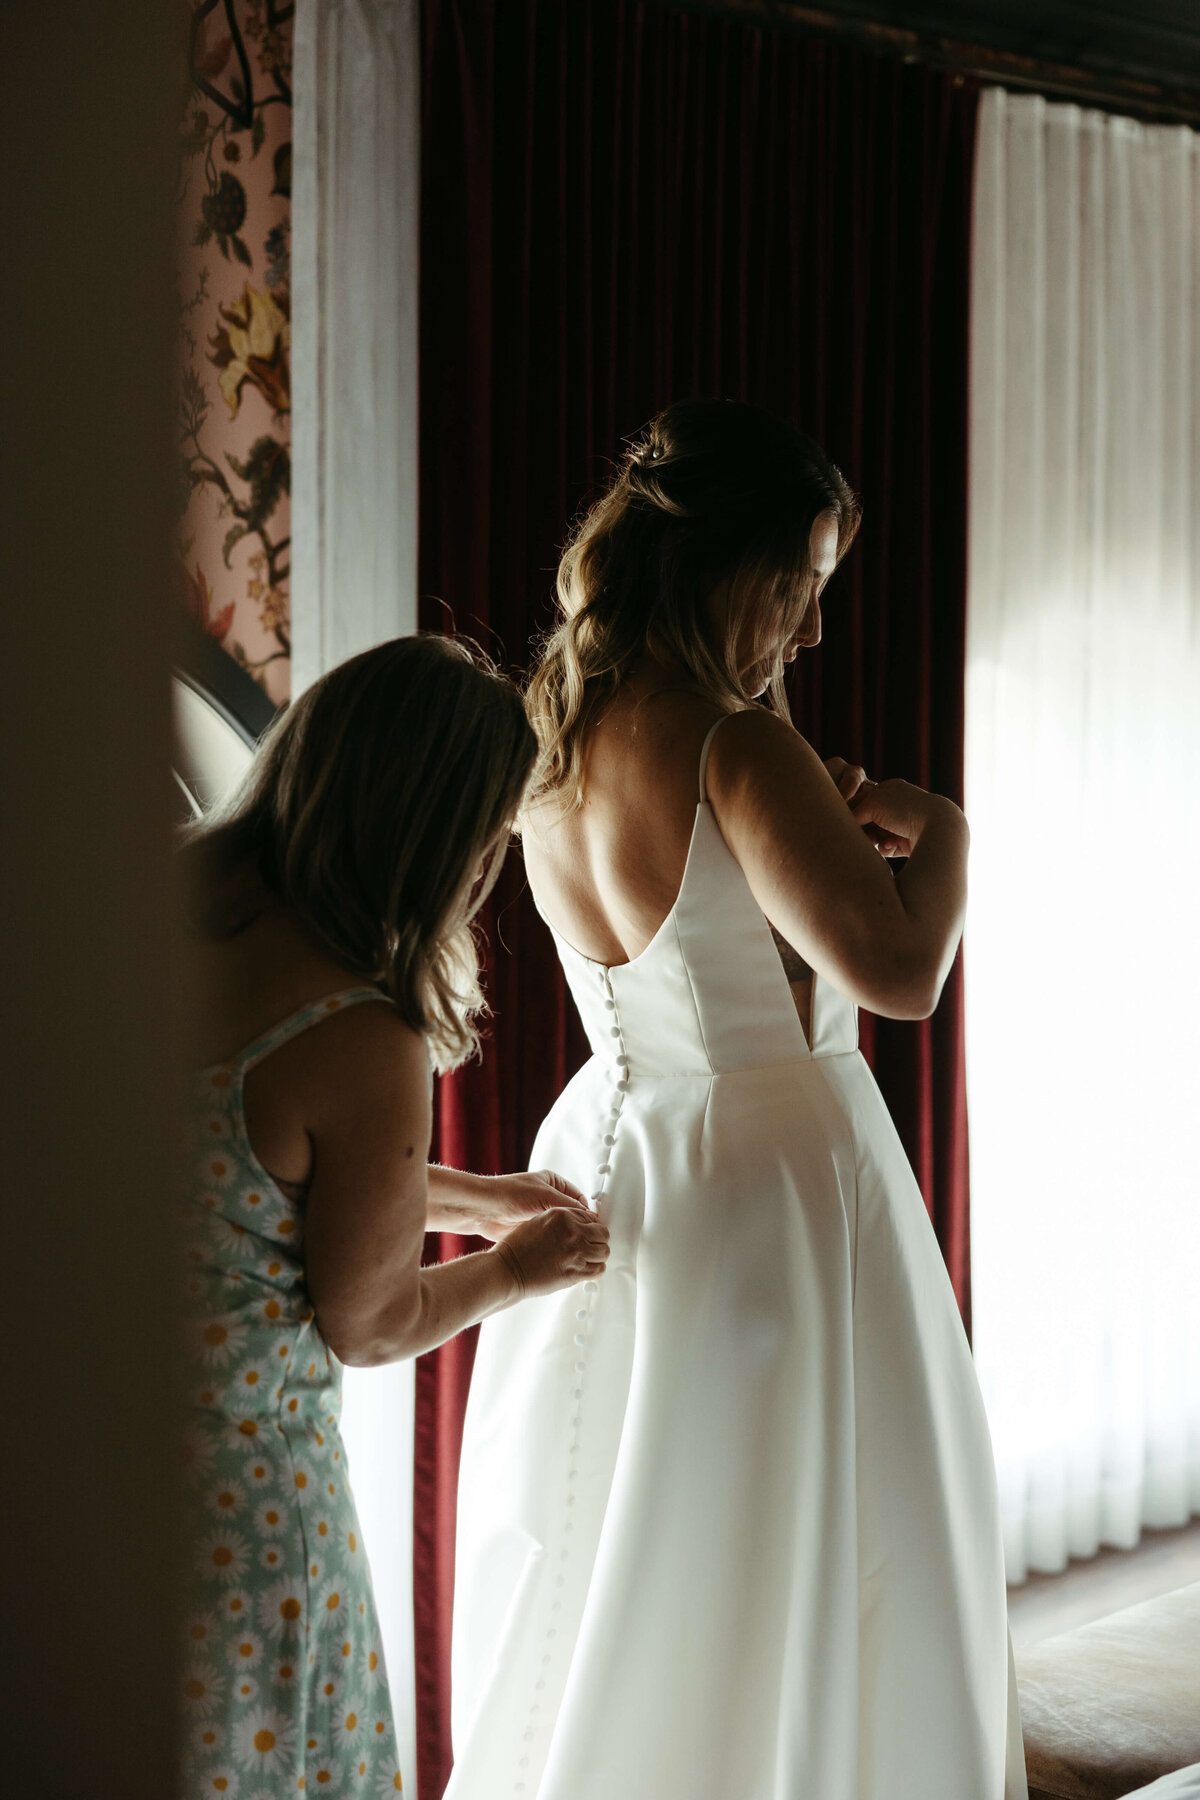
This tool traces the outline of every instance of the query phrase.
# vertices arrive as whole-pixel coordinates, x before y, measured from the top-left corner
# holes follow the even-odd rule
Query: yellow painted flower
[[[262,601],[260,617],[264,629],[273,631],[278,625],[287,625],[289,614],[289,602],[286,592],[276,587],[268,589]]]
[[[209,361],[219,370],[219,384],[232,418],[239,413],[243,388],[248,383],[259,390],[277,415],[290,411],[290,321],[287,311],[279,304],[279,294],[245,285],[241,298],[218,309],[224,323],[210,339]]]

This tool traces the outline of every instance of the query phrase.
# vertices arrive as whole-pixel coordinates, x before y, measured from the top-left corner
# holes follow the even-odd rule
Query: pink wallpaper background
[[[184,603],[215,639],[250,672],[276,704],[288,700],[290,656],[290,265],[293,6],[269,0],[199,0],[186,11],[189,95],[182,125],[179,259],[181,342],[180,431],[183,483],[180,543]]]

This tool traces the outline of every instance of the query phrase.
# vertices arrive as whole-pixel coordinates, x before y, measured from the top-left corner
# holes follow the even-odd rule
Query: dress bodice
[[[582,956],[551,927],[566,976],[595,1056],[624,1068],[631,1075],[719,1074],[853,1051],[857,1046],[857,1009],[817,974],[813,975],[812,1046],[807,1043],[770,927],[755,900],[742,869],[726,845],[705,795],[701,761],[701,795],[677,900],[648,946],[630,962],[609,967]]]

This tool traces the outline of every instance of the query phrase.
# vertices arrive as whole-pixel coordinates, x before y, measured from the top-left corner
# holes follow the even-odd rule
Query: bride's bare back
[[[583,805],[575,810],[561,806],[557,795],[539,804],[524,823],[525,860],[535,899],[563,937],[589,959],[610,965],[631,961],[646,948],[672,907],[681,882],[697,805],[697,772],[703,739],[720,712],[700,695],[672,692],[644,693],[631,686],[623,690],[592,732],[586,750]]]
[[[630,683],[595,727],[587,748],[583,807],[574,811],[561,810],[553,800],[537,809],[525,828],[525,858],[532,889],[542,911],[566,941],[591,960],[611,966],[632,961],[646,949],[670,913],[681,886],[699,800],[698,773],[704,739],[723,714],[702,695],[672,690],[654,691]],[[806,1036],[810,1036],[812,970],[777,931],[777,944]]]
[[[731,717],[712,741],[706,785],[715,819],[775,934],[802,1021],[808,1019],[813,968],[855,1001],[889,1017],[924,1017],[933,1009],[957,944],[965,899],[965,823],[954,805],[899,781],[868,785],[855,795],[853,812],[815,752],[788,724],[758,708]],[[700,692],[659,685],[640,676],[628,682],[593,728],[585,748],[582,806],[574,810],[555,794],[537,801],[523,821],[526,870],[538,908],[566,942],[591,960],[615,966],[640,956],[665,921],[679,893],[695,818],[701,746],[721,711]],[[869,822],[910,841],[912,854],[895,880],[862,828]]]

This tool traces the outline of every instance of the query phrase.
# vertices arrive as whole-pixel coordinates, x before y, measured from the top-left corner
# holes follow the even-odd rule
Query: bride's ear
[[[838,550],[839,520],[838,515],[833,509],[827,509],[817,515],[810,530],[809,539],[809,559],[811,568],[818,579],[827,578],[836,567]]]

